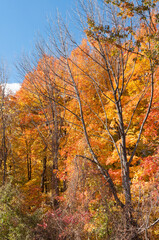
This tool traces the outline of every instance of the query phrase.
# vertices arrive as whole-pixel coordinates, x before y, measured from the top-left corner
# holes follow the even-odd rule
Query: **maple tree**
[[[39,61],[37,68],[33,72],[29,72],[26,76],[21,90],[16,97],[18,100],[20,106],[22,103],[23,124],[22,122],[23,128],[29,127],[29,135],[28,140],[31,140],[31,135],[33,139],[32,144],[32,151],[34,155],[36,155],[38,159],[42,159],[42,163],[41,184],[42,192],[52,191],[52,200],[54,206],[57,207],[58,205],[58,198],[61,191],[63,191],[63,184],[65,184],[63,180],[59,181],[58,175],[59,167],[62,163],[59,153],[60,144],[60,140],[63,136],[64,132],[62,129],[63,121],[63,114],[59,106],[55,101],[52,101],[53,98],[59,101],[62,101],[61,97],[57,88],[56,87],[55,77],[52,73],[51,69],[54,64],[54,67],[56,63],[53,63],[53,59],[45,56]],[[40,145],[38,149],[37,147],[38,141]],[[37,156],[37,151],[39,151],[39,156]],[[26,137],[26,132],[23,136]],[[36,141],[35,138],[35,134],[36,136]]]

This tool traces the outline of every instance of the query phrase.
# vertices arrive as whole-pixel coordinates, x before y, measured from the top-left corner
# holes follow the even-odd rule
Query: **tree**
[[[6,180],[7,171],[7,167],[8,149],[7,129],[9,122],[9,116],[8,105],[9,107],[8,101],[9,103],[8,97],[6,93],[7,76],[5,68],[3,64],[2,65],[0,69],[0,113],[1,131],[1,138],[0,159],[0,167],[1,169],[3,165],[3,185],[5,184]]]
[[[53,58],[50,58],[45,55],[43,55],[34,71],[29,69],[28,73],[25,78],[21,91],[21,97],[20,102],[25,102],[25,107],[27,110],[27,116],[29,114],[29,119],[26,115],[26,117],[29,121],[30,125],[37,133],[39,141],[41,141],[43,148],[41,155],[43,155],[43,168],[41,176],[41,184],[42,192],[46,191],[52,190],[52,201],[55,208],[59,206],[58,199],[61,189],[58,175],[59,171],[59,165],[61,164],[59,152],[60,144],[64,131],[62,130],[63,124],[63,113],[60,106],[56,102],[62,101],[59,91],[57,87],[56,78],[52,73],[51,69],[56,66],[56,62],[54,62]],[[46,182],[51,183],[51,187],[47,186]],[[26,69],[23,65],[22,67],[26,72]],[[53,98],[56,101],[52,101]],[[49,178],[51,173],[51,179]],[[46,173],[50,172],[50,174]]]

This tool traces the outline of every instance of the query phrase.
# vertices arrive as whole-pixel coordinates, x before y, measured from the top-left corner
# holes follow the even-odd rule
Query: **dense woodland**
[[[56,29],[50,26],[48,42],[36,45],[37,62],[31,57],[27,57],[17,64],[20,72],[25,76],[20,90],[14,94],[5,94],[6,72],[1,67],[0,111],[0,239],[5,240],[57,240],[119,240],[158,239],[159,233],[158,194],[159,120],[159,17],[157,1],[146,0],[138,1],[120,0],[94,1],[79,1],[78,12],[79,25],[85,35],[80,44],[74,40],[67,25],[59,18],[57,22]]]

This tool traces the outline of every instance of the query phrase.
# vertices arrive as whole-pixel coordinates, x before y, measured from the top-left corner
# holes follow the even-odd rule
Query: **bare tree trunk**
[[[47,161],[46,150],[47,149],[45,146],[44,153],[45,155],[43,159],[43,171],[41,175],[41,191],[44,192],[46,190],[47,192],[47,189],[45,189],[46,187],[46,182],[45,184],[46,178],[46,165]]]
[[[57,111],[57,107],[55,102],[53,102],[52,105],[53,108],[52,109],[53,120],[54,124],[53,128],[54,128],[52,136],[52,153],[53,157],[52,174],[52,187],[53,195],[54,207],[58,207],[59,204],[57,199],[55,198],[59,196],[59,180],[57,175],[58,173],[58,158],[59,140],[59,136],[58,138],[59,133],[58,126]],[[54,194],[55,191],[55,196]]]
[[[27,139],[26,142],[26,147],[27,153],[26,153],[27,167],[28,181],[30,181],[32,176],[32,163],[30,153],[31,155],[31,150],[29,144],[27,143]]]
[[[7,165],[7,150],[6,143],[5,128],[5,124],[3,124],[3,137],[2,141],[3,155],[3,167],[4,165],[3,173],[3,184],[5,184],[6,179]]]
[[[2,124],[1,122],[2,126],[2,154],[3,170],[3,185],[5,184],[6,180],[7,164],[7,153],[6,138],[6,122],[5,111],[4,113],[5,109],[5,86],[3,86],[2,89],[2,94],[1,98],[2,96],[1,103],[1,118]]]

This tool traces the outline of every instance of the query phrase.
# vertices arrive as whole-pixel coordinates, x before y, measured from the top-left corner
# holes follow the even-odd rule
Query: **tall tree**
[[[60,106],[55,102],[58,101],[58,102],[62,101],[60,94],[60,90],[57,85],[56,76],[52,72],[52,68],[57,68],[53,58],[48,57],[45,55],[43,55],[34,71],[30,71],[27,75],[24,81],[22,88],[26,95],[30,95],[32,99],[27,106],[29,112],[33,112],[30,114],[30,118],[32,126],[37,132],[42,141],[44,146],[43,149],[44,152],[42,178],[41,187],[42,185],[42,191],[44,191],[44,185],[46,191],[46,187],[45,183],[47,178],[46,173],[47,165],[49,165],[52,160],[52,166],[50,170],[51,175],[51,179],[52,199],[56,208],[58,205],[58,199],[60,191],[60,185],[58,176],[59,166],[59,161],[60,157],[59,152],[60,143],[62,136],[63,114]],[[38,115],[35,119],[35,112],[41,116],[38,120]],[[32,104],[33,101],[36,104]]]
[[[7,164],[8,152],[7,135],[8,118],[9,112],[9,108],[8,110],[9,104],[8,105],[9,100],[8,97],[6,93],[7,75],[6,70],[3,64],[2,65],[0,69],[0,114],[1,132],[1,148],[0,150],[1,152],[0,167],[3,167],[3,183],[4,185],[6,181],[7,169]]]

